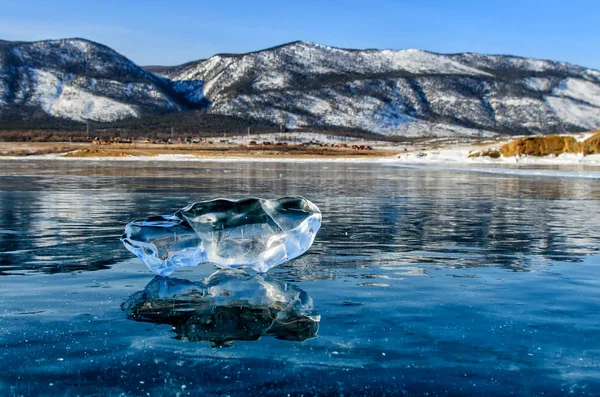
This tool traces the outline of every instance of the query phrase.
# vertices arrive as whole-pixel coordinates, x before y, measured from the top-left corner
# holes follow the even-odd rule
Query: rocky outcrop
[[[582,142],[577,141],[573,136],[561,136],[555,135],[528,137],[517,139],[504,145],[500,149],[500,153],[505,157],[509,157],[521,155],[536,156],[559,155],[565,153],[577,154],[581,153],[585,155],[600,153],[600,131],[594,135]]]
[[[584,155],[599,154],[600,154],[600,130],[599,130],[591,137],[584,141],[582,146],[582,151]]]

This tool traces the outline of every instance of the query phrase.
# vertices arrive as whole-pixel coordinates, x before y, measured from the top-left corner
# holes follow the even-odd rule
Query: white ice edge
[[[0,160],[21,161],[48,160],[63,161],[106,162],[152,162],[167,163],[172,162],[221,163],[341,163],[364,164],[378,164],[412,168],[427,168],[433,170],[448,170],[464,172],[478,172],[509,175],[575,178],[600,179],[600,155],[592,155],[584,156],[572,154],[564,154],[557,157],[516,157],[493,159],[484,157],[474,158],[468,158],[469,151],[462,148],[447,149],[416,152],[390,157],[368,158],[294,158],[278,157],[274,158],[254,157],[206,157],[177,154],[172,155],[164,154],[152,156],[110,157],[66,157],[61,154],[56,154],[24,156],[12,156],[0,157]],[[541,167],[548,166],[585,166],[593,169],[580,170],[531,168],[531,166]],[[426,154],[421,158],[418,154]]]
[[[54,154],[19,156],[0,156],[0,160],[19,160],[23,161],[32,160],[87,161],[106,161],[117,162],[121,161],[158,162],[253,162],[278,163],[286,162],[297,163],[320,162],[379,163],[432,164],[430,163],[445,164],[450,163],[467,165],[474,164],[518,164],[529,165],[533,164],[540,165],[579,165],[600,166],[600,154],[583,156],[576,154],[562,154],[556,157],[538,157],[532,156],[500,158],[496,159],[486,157],[468,158],[469,150],[461,149],[444,149],[440,150],[431,150],[401,154],[395,156],[358,158],[352,157],[319,158],[313,157],[308,158],[296,157],[249,157],[230,156],[226,157],[212,156],[199,156],[184,154],[161,154],[154,156],[102,157],[67,157],[63,154]]]
[[[227,157],[206,157],[190,155],[183,155],[179,154],[173,155],[163,154],[155,156],[106,157],[65,157],[64,154],[51,154],[47,155],[11,156],[0,156],[0,161],[5,160],[46,160],[69,161],[113,161],[118,162],[122,161],[155,162],[211,162],[234,163],[242,162],[261,163],[309,163],[313,162],[320,163],[344,162],[355,163],[391,163],[398,162],[397,157],[365,158],[361,158],[357,159],[353,158],[296,158],[276,157],[272,158],[258,157],[237,157],[233,156]]]

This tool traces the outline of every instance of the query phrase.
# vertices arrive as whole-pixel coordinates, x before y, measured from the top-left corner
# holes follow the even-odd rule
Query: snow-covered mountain
[[[83,39],[64,39],[28,43],[0,41],[0,115],[24,119],[43,116],[49,116],[80,121],[90,120],[104,122],[171,111],[178,111],[186,108],[187,102],[176,93],[171,82],[150,73],[108,47]]]
[[[266,50],[240,55],[216,55],[206,60],[190,63],[166,71],[174,81],[203,81],[204,96],[212,103],[211,112],[260,119],[293,127],[323,125],[353,127],[383,134],[421,135],[426,134],[479,133],[484,131],[538,133],[587,130],[600,127],[600,72],[564,63],[505,56],[470,54],[443,55],[417,50],[348,50],[299,41]]]
[[[329,126],[358,129],[389,135],[437,135],[498,133],[544,133],[586,130],[600,128],[600,72],[565,63],[496,55],[464,54],[443,55],[417,50],[348,50],[299,41],[247,54],[224,54],[174,67],[152,67],[150,73],[107,47],[81,39],[27,43],[0,42],[0,115],[8,113],[28,118],[37,113],[76,120],[112,121],[117,119],[181,111],[190,108],[206,108],[209,113],[238,117],[283,125],[289,128]]]

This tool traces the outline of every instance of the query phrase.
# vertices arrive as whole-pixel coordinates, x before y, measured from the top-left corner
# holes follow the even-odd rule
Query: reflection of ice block
[[[255,340],[264,335],[270,335],[280,339],[302,341],[316,336],[320,319],[320,315],[315,312],[312,299],[305,291],[292,284],[274,280],[267,276],[258,274],[250,277],[244,270],[219,270],[201,283],[181,279],[156,277],[142,290],[132,295],[122,306],[130,318],[139,321],[173,325],[178,339],[193,341],[211,341],[216,346],[227,346],[232,340]]]
[[[288,197],[271,200],[253,198],[236,201],[221,199],[196,203],[190,205],[172,215],[152,217],[128,224],[122,240],[126,248],[143,260],[150,270],[165,277],[181,266],[194,266],[204,262],[209,262],[223,268],[235,268],[248,267],[260,272],[265,272],[271,268],[301,255],[311,246],[321,223],[321,214],[316,205],[301,197]]]

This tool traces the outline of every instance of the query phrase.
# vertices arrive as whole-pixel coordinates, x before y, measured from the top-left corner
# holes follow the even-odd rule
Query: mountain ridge
[[[301,43],[320,46],[335,49],[354,52],[359,52],[363,51],[367,52],[388,51],[417,51],[437,55],[447,56],[470,55],[479,55],[491,57],[502,57],[529,60],[534,60],[574,66],[579,68],[592,70],[600,72],[600,69],[592,68],[568,62],[543,58],[535,58],[524,56],[510,54],[494,53],[480,53],[467,51],[465,52],[451,52],[447,53],[415,48],[404,48],[400,49],[392,48],[365,48],[341,47],[318,43],[300,39],[281,44],[247,52],[233,53],[216,53],[207,58],[201,58],[174,65],[141,65],[142,68],[150,67],[171,68],[176,68],[198,62],[203,62],[215,56],[227,56],[236,57],[268,51],[277,49],[291,45]]]
[[[573,132],[600,127],[600,71],[558,61],[542,60],[509,55],[489,55],[473,53],[443,54],[415,49],[400,50],[346,49],[299,40],[243,54],[217,54],[207,59],[188,62],[181,65],[141,67],[109,47],[86,39],[74,38],[31,42],[9,42],[0,40],[0,120],[55,117],[81,121],[111,122],[129,118],[142,118],[194,109],[210,114],[252,120],[288,128],[346,128],[394,136],[469,135],[519,134]]]

